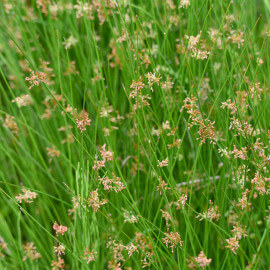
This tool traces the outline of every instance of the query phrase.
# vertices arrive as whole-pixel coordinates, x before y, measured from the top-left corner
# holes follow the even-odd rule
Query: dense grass
[[[0,2],[0,119],[1,123],[0,164],[0,269],[142,269],[180,269],[199,268],[220,269],[268,269],[270,262],[269,230],[270,226],[269,199],[270,188],[269,177],[270,106],[268,85],[270,71],[269,44],[269,19],[270,5],[267,0],[242,1],[192,0],[189,5],[182,7],[179,0],[161,1],[101,0],[77,2],[73,1],[13,1],[5,0]],[[55,223],[68,227],[62,236]],[[53,250],[61,244],[65,249],[64,255]],[[20,199],[23,188],[33,193]],[[100,201],[93,202],[96,190]],[[81,132],[80,123],[86,129]],[[205,256],[199,257],[201,250]]]

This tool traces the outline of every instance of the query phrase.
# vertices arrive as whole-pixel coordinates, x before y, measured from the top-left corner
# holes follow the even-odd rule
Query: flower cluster
[[[234,236],[228,239],[226,239],[227,244],[226,248],[230,249],[235,255],[236,253],[236,251],[239,247],[239,239],[240,241],[242,237],[246,237],[247,235],[246,227],[244,227],[238,224],[235,225],[237,226],[233,226],[233,228],[232,232]]]
[[[26,202],[27,203],[32,203],[35,198],[37,197],[37,193],[33,192],[31,192],[31,191],[24,188],[22,188],[22,190],[23,194],[19,194],[19,195],[15,197],[18,202],[21,203],[22,203],[22,201]]]
[[[190,4],[191,0],[181,0],[180,3],[179,8],[188,8],[188,7]]]
[[[107,203],[107,200],[105,199],[100,200],[99,198],[98,189],[94,190],[96,191],[91,192],[90,197],[88,199],[88,206],[92,208],[94,212],[97,212],[99,208],[100,208],[102,204],[103,205]]]
[[[90,126],[91,120],[86,112],[84,112],[82,116],[76,116],[76,121],[77,127],[81,132],[81,133],[85,131],[86,131],[86,126]]]
[[[160,161],[158,159],[158,163],[157,167],[164,167],[168,166],[168,158],[164,159],[166,160]]]
[[[143,94],[142,90],[147,86],[142,82],[142,78],[140,78],[140,80],[136,82],[136,81],[133,80],[132,84],[130,86],[131,89],[134,89],[130,92],[129,97],[135,100],[135,104],[133,107],[133,111],[137,110],[137,108],[140,108],[144,106],[150,106],[150,104],[148,101],[152,98],[147,94]]]
[[[13,134],[18,134],[19,129],[17,124],[15,120],[14,121],[14,116],[11,116],[7,114],[5,118],[5,120],[3,124],[3,127],[5,127],[9,129]]]
[[[52,158],[55,157],[59,158],[58,157],[60,156],[61,152],[54,147],[56,146],[51,146],[53,147],[46,147],[46,150],[49,157],[50,157],[49,162],[50,163],[52,162]]]
[[[33,105],[33,101],[30,95],[22,95],[17,97],[13,100],[12,101],[12,102],[16,102],[19,108],[20,107],[26,106]]]
[[[199,109],[198,105],[196,104],[197,100],[195,97],[191,96],[192,97],[188,97],[184,100],[184,104],[181,109],[180,111],[181,113],[183,109],[187,109],[186,110],[189,115],[189,119],[192,121],[188,123],[188,127],[189,129],[193,127],[194,126],[198,126],[199,128],[198,132],[199,136],[200,137],[196,139],[198,140],[199,139],[201,144],[205,143],[206,139],[209,139],[211,144],[216,144],[216,134],[215,130],[214,125],[215,122],[212,122],[208,119],[203,119],[203,118]]]
[[[99,181],[101,181],[104,187],[104,190],[108,190],[108,192],[112,190],[113,190],[117,193],[124,189],[125,189],[125,187],[123,183],[122,184],[121,179],[120,177],[116,177],[114,173],[112,173],[114,178],[110,179],[106,176],[107,177],[101,178],[102,177],[98,176]]]
[[[60,257],[61,255],[65,255],[65,247],[61,244],[57,245],[59,246],[54,246],[54,254],[55,252],[57,256]]]
[[[220,215],[218,206],[216,204],[215,207],[210,199],[210,208],[209,206],[208,211],[203,213],[203,214],[198,215],[197,217],[201,217],[200,221],[204,219],[209,219],[211,222],[214,218],[215,219],[218,221],[221,215]]]
[[[29,81],[30,85],[29,89],[30,89],[35,86],[39,86],[42,81],[45,84],[49,84],[47,80],[47,75],[43,72],[36,72],[36,75],[35,72],[32,70],[30,70],[31,75],[30,77],[26,77],[25,80],[28,81]]]
[[[83,258],[86,262],[88,265],[91,261],[95,261],[97,254],[97,252],[93,250],[90,251],[88,247],[86,247],[84,251],[84,255]]]
[[[64,235],[64,234],[68,229],[66,226],[60,225],[55,221],[54,226],[53,224],[53,228],[56,232],[57,237],[59,234]]]
[[[181,241],[181,238],[178,232],[173,232],[167,233],[169,232],[165,233],[164,233],[166,237],[164,238],[162,238],[163,243],[168,247],[170,244],[171,251],[173,252],[176,247],[177,243],[178,244],[181,246],[183,245],[183,241]]]
[[[3,258],[5,257],[5,253],[3,253],[8,251],[7,243],[5,243],[1,238],[0,241],[0,257]]]
[[[37,260],[37,259],[41,258],[41,254],[37,252],[36,247],[35,247],[33,242],[29,242],[25,244],[23,244],[23,250],[25,254],[22,260],[24,261],[28,259],[28,258],[33,261],[33,260]]]
[[[179,202],[180,202],[183,209],[184,209],[186,202],[188,198],[187,194],[182,194],[178,201]]]
[[[55,270],[64,269],[65,263],[63,258],[59,257],[58,256],[56,261],[53,260],[51,266],[52,266],[52,270]]]
[[[128,222],[129,223],[137,223],[138,219],[137,218],[132,211],[128,211],[124,209],[121,209],[125,212],[123,212],[124,218],[125,218],[124,223]]]
[[[113,152],[110,151],[110,149],[106,150],[106,144],[105,144],[101,147],[100,154],[102,158],[102,160],[98,160],[98,156],[96,154],[93,168],[95,170],[100,170],[100,168],[105,167],[105,163],[108,161],[114,160],[113,159]]]
[[[235,255],[236,253],[236,251],[239,247],[239,241],[237,237],[235,235],[234,237],[227,239],[226,240],[227,244],[226,248],[230,249]]]
[[[270,178],[263,177],[261,173],[258,170],[255,174],[254,178],[251,181],[252,184],[255,189],[255,190],[259,191],[259,194],[262,195],[266,194],[266,195],[270,193]],[[267,184],[268,182],[268,186]]]
[[[162,212],[162,217],[165,219],[166,223],[166,227],[170,227],[172,225],[169,223],[172,223],[172,218],[169,212],[162,209],[159,210]]]
[[[191,259],[187,259],[188,264],[189,262],[188,267],[191,269],[196,269],[198,266],[202,268],[203,269],[205,269],[205,267],[209,266],[212,261],[212,259],[207,259],[207,258],[202,250],[197,257]],[[195,262],[197,263],[194,263]]]
[[[205,41],[201,38],[201,32],[196,36],[190,36],[186,35],[185,38],[188,40],[187,51],[190,52],[191,56],[192,57],[196,59],[200,59],[202,60],[207,59],[210,52],[207,50]]]
[[[63,269],[64,268],[65,262],[63,258],[60,257],[64,255],[65,255],[65,248],[60,242],[58,246],[54,246],[54,253],[56,253],[57,257],[57,261],[53,260],[51,264],[53,270]],[[64,233],[68,230],[67,226],[60,225],[55,221],[53,228],[56,232],[56,235],[58,238],[59,234],[64,235]]]
[[[168,185],[163,179],[162,181],[161,177],[159,177],[159,184],[156,189],[156,190],[160,192],[160,196],[161,195],[163,191],[170,190],[171,188],[166,186]]]
[[[207,258],[202,250],[199,255],[195,258],[195,260],[199,265],[199,266],[203,268],[203,269],[211,263],[212,259],[207,259]]]

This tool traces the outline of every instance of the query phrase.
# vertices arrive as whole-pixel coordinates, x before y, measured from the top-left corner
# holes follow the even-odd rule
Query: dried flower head
[[[84,112],[82,116],[76,116],[76,118],[77,128],[80,129],[81,133],[85,131],[86,131],[86,126],[90,126],[91,120],[86,112]]]
[[[211,263],[212,259],[207,259],[207,258],[202,250],[199,255],[195,258],[194,259],[199,265],[199,266],[203,268],[203,269]]]
[[[50,2],[50,0],[36,0],[36,4],[38,8],[40,8],[42,13],[46,15],[48,14],[48,6]]]
[[[45,84],[49,84],[47,80],[47,75],[43,72],[36,72],[36,75],[35,72],[32,70],[30,70],[31,75],[30,77],[26,77],[25,80],[30,82],[29,83],[31,84],[29,88],[27,89],[30,89],[35,86],[39,86],[42,81]]]
[[[54,248],[54,251],[59,258],[61,255],[65,255],[65,247],[62,245],[60,244],[57,246],[52,247]]]
[[[108,269],[117,270],[122,270],[121,266],[121,262],[117,262],[119,263],[113,261],[109,261],[108,264]]]
[[[150,267],[151,263],[152,262],[146,260],[149,260],[148,257],[144,257],[144,258],[145,259],[141,260],[142,266],[142,268]]]
[[[143,91],[146,86],[145,85],[142,81],[142,78],[140,78],[137,82],[133,80],[132,84],[130,86],[131,89],[134,89],[130,92],[129,97],[135,100],[135,105],[134,103],[133,110],[135,111],[138,109],[136,108],[140,108],[144,106],[150,106],[150,103],[147,101],[151,99],[151,98],[148,94],[144,94]]]
[[[116,240],[112,240],[110,236],[107,245],[107,247],[112,255],[114,264],[115,263],[118,262],[124,262],[125,260],[123,253],[125,249],[125,247],[120,240],[117,244]]]
[[[98,160],[98,156],[96,155],[95,154],[95,159],[93,168],[94,170],[98,170],[103,167],[105,167],[105,163],[108,161],[114,160],[113,159],[113,152],[110,151],[110,149],[106,150],[106,144],[105,144],[101,147],[100,154],[102,158],[102,160]]]
[[[158,163],[157,167],[164,167],[168,166],[168,158],[164,159],[166,160],[160,161],[158,159]]]
[[[200,221],[204,219],[210,219],[212,221],[214,219],[216,219],[218,221],[221,215],[220,215],[218,206],[216,204],[215,207],[210,199],[210,207],[209,207],[207,212],[204,212],[204,213],[197,216],[197,217],[201,217]]]
[[[240,49],[241,45],[242,47],[244,43],[243,35],[244,37],[244,32],[239,31],[238,33],[234,30],[233,29],[230,33],[230,37],[229,35],[228,40],[232,42],[233,44],[237,44],[238,45],[238,49]]]
[[[30,95],[21,95],[21,96],[15,98],[15,100],[12,100],[12,102],[16,102],[19,108],[20,107],[26,106],[33,105],[33,101]]]
[[[73,197],[72,200],[73,207],[72,209],[68,209],[68,215],[71,215],[75,213],[77,209],[81,206],[85,208],[86,207],[84,203],[83,205],[82,199],[80,195],[76,196],[78,197]]]
[[[37,197],[37,193],[33,192],[31,192],[31,191],[24,188],[20,189],[22,190],[23,194],[19,194],[19,195],[15,197],[18,202],[21,203],[22,203],[23,200],[26,203],[32,203],[35,198]]]
[[[187,8],[190,4],[191,0],[181,0],[180,3],[179,7],[177,8]]]
[[[153,87],[153,85],[155,82],[158,86],[159,84],[159,82],[161,78],[162,77],[158,76],[156,77],[155,73],[148,72],[145,76],[147,78],[149,87],[151,88],[151,91],[154,91],[152,85]]]
[[[251,181],[252,184],[255,189],[255,190],[259,191],[259,194],[262,195],[269,194],[270,192],[270,186],[267,187],[267,182],[269,182],[270,180],[270,178],[263,177],[261,173],[258,171],[257,171],[254,176],[254,177]]]
[[[183,210],[185,205],[185,204],[188,198],[187,194],[182,194],[178,201],[179,202],[181,203]]]
[[[53,147],[46,147],[46,149],[47,153],[50,158],[49,160],[50,164],[52,162],[52,158],[55,157],[59,158],[58,157],[60,156],[61,152],[54,147],[56,146],[51,146]]]
[[[228,245],[225,247],[231,250],[235,255],[236,253],[236,251],[239,247],[239,241],[237,237],[236,238],[236,234],[234,237],[227,239],[226,240],[226,241]]]
[[[85,251],[84,249],[84,254],[83,258],[87,263],[88,265],[91,261],[95,261],[96,257],[98,253],[96,251],[92,250],[90,251],[88,247],[86,247]]]
[[[94,6],[92,4],[88,3],[84,3],[81,1],[77,1],[77,4],[73,6],[74,10],[76,10],[76,18],[78,19],[84,16],[85,16],[86,20],[87,19],[93,20],[94,18],[92,13],[93,13]]]
[[[55,270],[64,269],[65,264],[64,263],[64,259],[63,259],[59,257],[58,256],[57,261],[54,261],[53,259],[51,266],[52,266],[52,270]]]
[[[247,158],[247,147],[245,147],[241,149],[237,149],[235,145],[234,146],[234,150],[230,152],[233,154],[234,154],[234,158],[236,159],[237,158],[241,158],[239,159],[246,160]]]
[[[203,60],[208,58],[208,55],[211,53],[206,49],[206,45],[205,42],[201,37],[201,32],[196,36],[191,36],[185,35],[185,38],[188,40],[187,51],[190,52],[191,57],[196,58],[194,59],[199,59]]]
[[[238,224],[234,226],[233,225],[233,229],[232,232],[236,238],[236,239],[240,240],[243,237],[249,236],[247,235],[246,226],[242,226]]]
[[[138,251],[138,247],[136,246],[132,243],[131,243],[126,246],[125,247],[126,251],[127,250],[129,258],[130,257],[131,257],[134,252],[138,252],[136,253],[140,252]]]
[[[180,146],[180,144],[182,140],[180,139],[175,139],[177,140],[173,140],[175,141],[171,144],[166,145],[168,146],[168,149],[170,149],[174,147],[179,148]]]
[[[5,118],[5,120],[3,124],[3,127],[5,127],[9,129],[13,134],[18,134],[19,129],[17,124],[14,119],[14,116],[11,116],[7,114]]]
[[[72,45],[73,46],[75,45],[79,42],[78,41],[76,38],[75,39],[73,35],[70,36],[66,39],[64,40],[63,44],[65,47],[65,49],[70,49]]]
[[[137,221],[137,218],[132,211],[128,211],[124,209],[121,209],[125,212],[123,212],[124,218],[125,218],[124,223],[128,222],[131,223],[137,223],[138,219]]]
[[[192,96],[191,97],[187,97],[184,101],[184,105],[182,107],[180,111],[181,113],[185,108],[189,116],[189,120],[191,120],[192,121],[188,123],[188,127],[189,129],[193,127],[194,126],[198,126],[199,128],[198,132],[199,136],[200,137],[196,139],[198,140],[199,139],[201,144],[205,143],[206,139],[209,139],[210,143],[214,145],[216,144],[216,135],[214,125],[215,122],[212,122],[208,119],[203,119],[202,115],[197,104],[197,98]]]
[[[93,167],[93,169],[98,171],[99,170],[103,167],[105,167],[105,161],[103,160],[98,160],[97,161],[98,157],[99,156],[95,155],[95,159]]]
[[[162,212],[162,217],[165,219],[166,223],[166,227],[170,227],[171,226],[170,221],[172,224],[172,218],[169,212],[162,209],[159,210]]]
[[[160,195],[161,195],[163,191],[171,189],[172,188],[167,187],[168,184],[163,180],[162,181],[161,177],[159,177],[159,185],[158,185],[156,190],[159,191],[160,191]]]
[[[110,149],[106,150],[106,144],[105,144],[101,147],[100,154],[102,158],[105,162],[113,160],[113,152],[110,151]]]
[[[92,208],[94,212],[98,212],[97,211],[101,206],[102,205],[106,204],[107,202],[107,200],[105,199],[100,200],[99,198],[98,189],[94,190],[96,191],[91,192],[91,194],[89,198],[88,199],[88,206]]]
[[[0,238],[0,257],[4,258],[6,256],[4,252],[3,254],[4,251],[7,252],[9,251],[7,245],[7,243],[5,243],[3,238],[1,236]]]
[[[71,74],[80,74],[80,73],[76,68],[76,62],[74,61],[70,61],[68,64],[68,65],[65,72],[64,71],[64,76],[69,76]]]
[[[53,228],[56,232],[57,237],[59,234],[64,235],[64,233],[69,229],[65,226],[59,225],[58,224],[55,220],[54,226],[53,224]]]
[[[112,173],[113,177],[114,178],[110,179],[106,176],[107,177],[101,178],[100,176],[98,177],[99,181],[101,181],[104,187],[104,190],[108,190],[108,192],[112,190],[113,190],[117,193],[126,188],[122,182],[120,177],[116,177],[114,173]]]
[[[242,208],[242,210],[246,208],[249,208],[251,204],[249,201],[248,195],[250,191],[248,190],[250,189],[246,189],[243,193],[242,191],[242,197],[238,200],[239,202],[240,203],[236,204]]]
[[[36,251],[36,247],[35,247],[33,242],[29,242],[27,243],[22,246],[24,251],[25,255],[23,258],[23,262],[24,261],[29,258],[31,260],[35,260],[41,258],[41,254]]]
[[[167,248],[170,243],[170,246],[172,253],[176,247],[177,243],[178,244],[181,246],[183,245],[183,241],[181,241],[181,238],[178,232],[171,232],[169,233],[163,233],[167,236],[164,238],[162,238],[163,243],[165,243]]]

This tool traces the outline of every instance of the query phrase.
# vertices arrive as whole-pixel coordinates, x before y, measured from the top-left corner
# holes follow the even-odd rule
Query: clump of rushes
[[[269,54],[270,38],[268,1],[255,1],[130,0],[54,1],[50,0],[22,1],[0,0],[0,165],[0,269],[153,269],[266,269],[270,263],[268,236],[270,220],[270,154],[269,150],[270,136]]]

